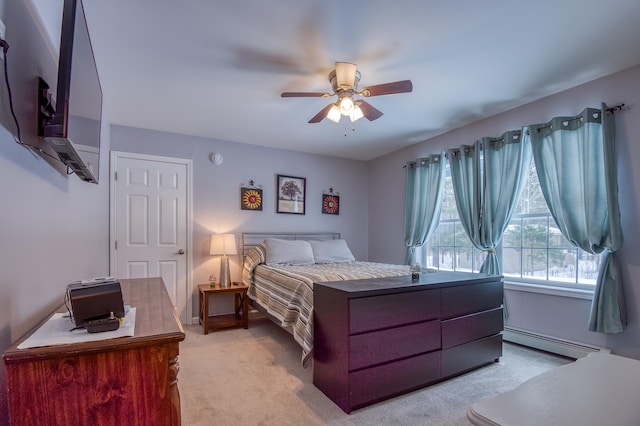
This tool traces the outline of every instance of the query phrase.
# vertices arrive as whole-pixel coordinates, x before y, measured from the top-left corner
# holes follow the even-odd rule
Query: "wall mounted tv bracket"
[[[53,118],[55,114],[55,101],[49,90],[49,85],[40,77],[38,77],[38,104],[37,135],[44,138],[44,128]]]

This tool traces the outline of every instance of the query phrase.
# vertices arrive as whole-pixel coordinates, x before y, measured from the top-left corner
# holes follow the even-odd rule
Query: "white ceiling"
[[[640,63],[640,0],[541,0],[531,1],[497,0],[394,0],[181,0],[83,0],[109,120],[117,124],[354,159],[368,160],[458,127]],[[280,98],[281,91],[331,91],[327,76],[336,61],[356,63],[362,75],[359,87],[406,79],[413,80],[413,93],[373,97],[367,100],[385,114],[373,123],[363,119],[355,123],[355,133],[348,119],[336,124],[326,119],[315,125],[306,122],[332,100],[324,98]],[[44,5],[49,0],[30,0]]]

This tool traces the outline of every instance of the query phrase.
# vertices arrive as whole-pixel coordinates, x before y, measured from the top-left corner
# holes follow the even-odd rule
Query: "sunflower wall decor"
[[[339,195],[333,193],[333,188],[330,188],[329,193],[323,194],[322,203],[322,214],[328,214],[339,215]]]
[[[263,198],[262,193],[262,189],[254,187],[253,182],[254,181],[250,181],[250,187],[241,187],[241,210],[251,210],[262,211]]]

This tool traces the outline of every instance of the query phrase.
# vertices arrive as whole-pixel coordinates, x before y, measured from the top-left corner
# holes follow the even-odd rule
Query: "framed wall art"
[[[325,214],[339,215],[339,206],[340,204],[339,199],[339,195],[331,194],[323,194],[322,199],[322,213]]]
[[[247,210],[262,211],[263,199],[263,193],[261,188],[254,185],[254,181],[250,179],[248,187],[241,187],[240,195],[241,205],[241,210]]]
[[[340,201],[339,193],[334,193],[333,187],[330,187],[328,191],[323,191],[322,202],[322,213],[325,214],[339,215],[339,211]]]
[[[300,214],[305,214],[306,180],[306,178],[281,175],[277,175],[277,213]]]
[[[262,211],[262,189],[255,188],[251,188],[243,187],[241,190],[241,210],[251,210]]]

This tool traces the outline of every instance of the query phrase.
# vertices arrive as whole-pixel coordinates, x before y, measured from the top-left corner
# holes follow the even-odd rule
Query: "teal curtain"
[[[419,158],[414,162],[410,162],[406,165],[407,171],[405,206],[404,239],[407,250],[407,264],[413,264],[415,260],[415,249],[422,246],[438,225],[440,216],[444,180],[443,153],[430,155],[429,157]]]
[[[482,273],[501,275],[500,263],[496,249],[510,220],[519,198],[531,164],[530,140],[527,135],[520,130],[505,132],[499,139],[486,137],[471,146],[463,146],[458,149],[450,149],[447,153],[449,161],[454,192],[459,215],[463,227],[475,247],[486,252],[487,256],[480,269]]]
[[[606,333],[620,333],[626,324],[626,313],[622,285],[615,252],[623,245],[617,189],[617,161],[615,145],[615,126],[613,114],[608,112],[606,105],[602,104],[601,109],[587,108],[579,115],[574,117],[557,117],[546,123],[529,126],[533,155],[542,191],[553,217],[561,232],[574,245],[592,254],[603,253],[589,320],[589,330]]]

